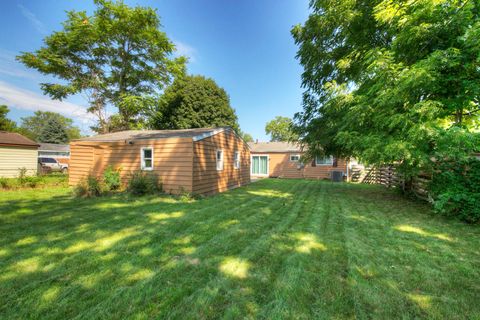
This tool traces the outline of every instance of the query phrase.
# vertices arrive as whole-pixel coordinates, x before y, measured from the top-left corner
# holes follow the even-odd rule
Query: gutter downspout
[[[351,182],[348,180],[350,180],[349,173],[350,160],[348,158],[347,163],[347,182]]]

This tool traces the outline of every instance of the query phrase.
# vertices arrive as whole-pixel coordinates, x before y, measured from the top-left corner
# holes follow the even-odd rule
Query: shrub
[[[471,223],[475,223],[480,222],[480,161],[474,158],[465,160],[449,161],[439,162],[432,180],[429,187],[430,194],[433,199],[434,211],[440,214],[457,217],[464,221]]]
[[[100,181],[94,176],[90,175],[85,179],[81,180],[79,183],[75,188],[74,192],[77,197],[93,197],[100,196],[102,193],[102,187]]]
[[[23,182],[21,182],[23,186],[26,186],[31,188],[35,188],[40,184],[44,182],[44,180],[42,177],[36,176],[28,176],[23,178]]]
[[[11,180],[7,178],[0,178],[0,187],[4,189],[10,189],[12,186]]]
[[[25,185],[25,184],[27,180],[27,169],[24,167],[19,169],[19,173],[18,180],[21,186]]]
[[[131,175],[128,185],[128,190],[131,194],[135,195],[139,195],[152,194],[161,191],[162,187],[158,180],[157,176],[154,174],[141,171],[136,171]]]
[[[182,187],[181,186],[180,191],[178,197],[178,199],[182,202],[183,202],[187,203],[192,201],[195,200],[194,196],[189,192],[187,191]]]
[[[108,191],[114,191],[119,189],[121,185],[120,173],[121,169],[115,169],[111,166],[108,166],[104,172],[103,175],[103,180],[105,188]]]

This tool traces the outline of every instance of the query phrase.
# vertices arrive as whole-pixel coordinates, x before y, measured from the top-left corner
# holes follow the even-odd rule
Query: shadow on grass
[[[449,315],[446,309],[438,308],[442,301],[442,286],[456,284],[467,285],[465,277],[455,278],[447,276],[455,263],[473,267],[479,262],[463,255],[475,250],[459,232],[466,229],[462,226],[439,232],[447,224],[441,221],[428,224],[430,216],[419,212],[417,205],[396,198],[392,201],[390,193],[383,197],[369,189],[362,191],[354,186],[315,181],[291,180],[265,180],[230,192],[194,201],[184,201],[168,196],[135,198],[123,195],[91,199],[74,199],[66,195],[22,197],[0,203],[0,317],[37,318],[143,318],[160,317],[183,318],[253,317],[266,318],[343,318],[373,314],[389,316],[405,312],[413,316]],[[470,292],[454,297],[460,306],[470,303]],[[469,269],[463,272],[471,277],[476,272]],[[479,311],[472,304],[471,315]],[[392,213],[391,206],[402,208]],[[420,287],[421,281],[427,282],[428,286]],[[478,288],[472,285],[473,294]]]

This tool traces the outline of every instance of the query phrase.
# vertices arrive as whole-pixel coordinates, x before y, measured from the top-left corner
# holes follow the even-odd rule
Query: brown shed
[[[212,194],[250,183],[250,155],[249,146],[230,127],[177,130],[153,130],[139,131],[135,130],[118,132],[94,136],[73,141],[70,145],[69,185],[75,185],[89,174],[100,176],[109,165],[121,169],[122,182],[126,183],[130,175],[137,170],[152,171],[162,180],[164,192],[177,193],[184,191],[199,194]]]
[[[283,142],[259,142],[250,144],[251,154],[251,174],[255,177],[269,177],[292,178],[304,178],[331,179],[331,171],[342,171],[346,177],[348,174],[348,161],[345,159],[337,159],[331,156],[323,157],[317,157],[313,160],[302,164],[301,159],[303,152],[299,145]]]

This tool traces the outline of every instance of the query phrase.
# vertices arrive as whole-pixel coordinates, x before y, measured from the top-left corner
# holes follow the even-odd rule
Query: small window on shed
[[[218,171],[223,170],[224,165],[222,164],[224,163],[223,158],[223,150],[217,150],[216,153],[216,168]]]
[[[290,157],[290,161],[293,162],[298,162],[300,159],[300,155],[298,154],[291,154]]]
[[[240,167],[240,153],[239,151],[235,151],[234,154],[234,167],[235,169],[239,169]]]
[[[143,147],[145,148],[141,148],[141,169],[144,170],[153,170],[153,148],[151,147]]]

